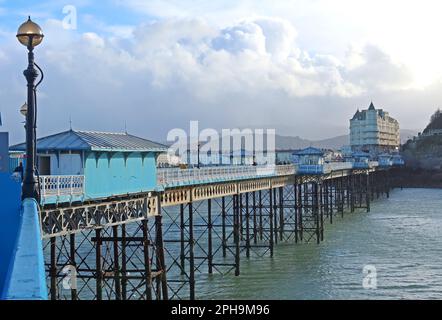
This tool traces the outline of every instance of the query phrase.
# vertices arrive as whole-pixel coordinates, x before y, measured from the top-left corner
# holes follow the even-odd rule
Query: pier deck
[[[196,273],[214,273],[240,275],[241,260],[245,258],[272,256],[277,244],[281,242],[310,242],[319,243],[323,240],[326,223],[332,223],[347,212],[370,211],[370,202],[382,195],[389,195],[389,170],[372,164],[364,168],[354,168],[339,162],[337,167],[324,166],[321,173],[316,170],[311,174],[299,173],[297,166],[277,166],[272,169],[256,167],[240,168],[211,168],[182,170],[160,170],[158,176],[161,187],[152,192],[122,195],[107,198],[67,203],[47,203],[42,206],[40,216],[45,248],[47,280],[51,299],[193,299],[198,297]],[[63,288],[62,281],[66,275],[66,270],[75,270],[77,285],[75,289],[67,290]]]

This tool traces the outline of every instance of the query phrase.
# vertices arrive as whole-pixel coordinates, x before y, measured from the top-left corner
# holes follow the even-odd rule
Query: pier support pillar
[[[253,242],[256,246],[258,237],[257,232],[258,228],[257,223],[257,217],[256,212],[257,214],[256,207],[256,193],[254,190],[252,193],[252,197],[253,207],[252,205],[253,211]]]
[[[259,204],[258,203],[259,214],[259,238],[261,242],[263,239],[263,203],[262,192],[260,189],[258,192]]]
[[[96,296],[97,300],[102,300],[102,288],[103,274],[102,270],[101,249],[102,242],[101,241],[101,230],[102,229],[98,228],[95,230],[96,252]]]
[[[279,189],[279,235],[281,243],[283,241],[284,229],[284,189],[285,188],[281,187]]]
[[[75,244],[75,234],[71,234],[69,243],[70,245],[70,264],[73,269],[77,270],[76,257],[75,258],[76,253]],[[71,289],[71,299],[74,300],[78,300],[77,290],[76,283],[75,284]]]
[[[226,227],[226,206],[225,197],[222,197],[221,200],[221,216],[222,226],[221,224],[222,231],[221,229],[222,235],[221,244],[222,250],[222,254],[223,258],[226,258],[227,254],[227,246]]]
[[[188,242],[189,250],[189,292],[190,300],[195,300],[195,281],[194,248],[194,244],[193,221],[193,203],[189,201],[188,208],[189,208],[188,213],[188,228],[189,238]]]
[[[148,235],[148,222],[147,218],[142,221],[143,244],[143,248],[144,268],[145,275],[144,279],[145,283],[146,299],[148,300],[152,300],[152,274],[150,258],[149,249],[150,241]],[[118,253],[115,253],[116,259],[114,264],[115,270],[118,270]],[[115,294],[119,295],[120,289],[117,289]],[[115,232],[114,236],[116,239],[119,235]],[[116,272],[116,277],[118,274]]]
[[[167,267],[165,262],[164,245],[163,237],[162,224],[161,208],[159,206],[159,214],[155,216],[155,221],[156,237],[155,237],[157,261],[157,270],[160,274],[157,276],[158,282],[158,286],[161,282],[161,291],[163,300],[169,300],[168,294],[167,277]]]
[[[208,255],[207,259],[208,265],[208,273],[211,274],[213,273],[213,254],[212,233],[212,227],[213,229],[212,220],[212,204],[211,199],[208,199],[207,202],[208,218],[207,222],[208,226]]]
[[[366,197],[366,208],[367,212],[370,212],[370,174],[367,170],[366,177],[365,195]]]
[[[268,192],[269,192],[269,223],[270,225],[269,230],[270,228],[269,242],[270,256],[273,257],[274,245],[274,194],[272,189],[270,188]]]
[[[298,236],[299,230],[299,220],[298,222],[299,216],[299,206],[298,189],[298,185],[296,179],[295,182],[293,186],[294,196],[294,207],[295,215],[294,219],[295,227],[295,243],[298,243],[299,239],[299,234]]]
[[[50,284],[50,292],[51,300],[56,300],[57,298],[57,260],[56,253],[57,255],[56,248],[57,250],[56,243],[56,237],[51,237],[50,240],[50,275],[51,279]]]
[[[184,204],[180,204],[180,220],[179,224],[180,232],[180,263],[181,275],[185,275],[185,239],[185,223]]]
[[[245,225],[246,231],[246,257],[249,258],[250,258],[250,220],[249,201],[249,193],[246,193],[245,196],[245,211],[246,227]]]
[[[113,270],[114,274],[115,299],[117,300],[121,300],[122,299],[121,290],[121,282],[120,271],[119,260],[118,239],[118,226],[113,226],[112,228],[113,242],[113,250],[114,266]]]
[[[273,197],[272,206],[273,226],[274,244],[277,244],[278,242],[278,214],[277,195],[277,191],[275,187],[273,190],[272,188]]]
[[[239,219],[240,214],[239,197],[238,195],[234,195],[233,198],[233,231],[235,250],[235,276],[239,276],[240,274],[240,225],[239,227],[240,221],[240,217]]]

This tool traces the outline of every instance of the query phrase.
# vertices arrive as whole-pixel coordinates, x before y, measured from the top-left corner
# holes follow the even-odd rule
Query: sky
[[[164,142],[168,132],[176,127],[189,131],[189,121],[198,119],[200,128],[275,128],[277,134],[320,139],[348,133],[349,120],[358,108],[367,108],[372,100],[376,107],[385,109],[400,122],[401,128],[423,130],[433,112],[442,104],[442,44],[439,33],[442,28],[440,1],[426,0],[413,1],[349,0],[227,0],[223,1],[157,0],[56,0],[0,0],[0,110],[3,122],[2,131],[9,131],[13,142],[24,140],[23,119],[18,110],[26,98],[26,83],[21,71],[27,66],[26,49],[14,38],[18,27],[29,16],[42,27],[45,37],[43,43],[35,49],[36,61],[44,71],[45,79],[38,89],[38,135],[41,136],[69,129],[71,121],[73,129],[101,131],[123,131]]]

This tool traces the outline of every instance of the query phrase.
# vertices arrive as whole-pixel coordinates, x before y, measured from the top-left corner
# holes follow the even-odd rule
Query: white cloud
[[[358,49],[353,48],[348,54],[349,64],[348,69],[346,72],[348,79],[353,83],[370,90],[397,90],[410,88],[413,84],[413,76],[411,70],[403,64],[393,61],[392,58],[378,47],[370,44]]]
[[[171,128],[185,126],[188,120],[203,120],[202,125],[216,128],[249,125],[292,129],[296,133],[317,137],[332,133],[331,123],[335,123],[346,132],[347,119],[355,107],[376,95],[408,88],[410,84],[409,72],[378,47],[369,45],[351,48],[346,59],[340,59],[328,53],[309,52],[298,43],[299,34],[293,24],[283,19],[258,17],[247,19],[222,28],[208,23],[203,19],[173,18],[143,24],[134,28],[130,37],[114,35],[106,36],[90,32],[78,34],[71,30],[63,30],[59,21],[48,20],[45,26],[45,42],[35,53],[46,74],[40,97],[40,133],[46,133],[67,128],[69,115],[82,129],[121,130],[126,120],[133,132],[158,138]],[[0,66],[0,72],[15,80],[6,85],[15,87],[12,92],[24,92],[23,82],[15,67],[23,65],[24,58],[17,59],[15,51],[3,50],[6,57],[14,61],[8,67]],[[15,94],[7,97],[8,103],[19,106],[25,95]],[[16,123],[20,120],[18,113],[14,117]],[[6,97],[0,93],[1,100]]]
[[[442,2],[438,0],[374,0],[370,1],[356,0],[278,0],[277,2],[268,0],[231,0],[215,1],[193,0],[127,0],[123,1],[119,0],[120,5],[130,8],[136,12],[142,12],[149,16],[164,18],[177,17],[197,17],[204,18],[223,27],[232,24],[245,17],[268,16],[283,18],[296,26],[299,33],[299,43],[304,47],[315,52],[332,54],[342,59],[349,43],[376,43],[386,50],[393,58],[406,65],[413,73],[413,85],[422,87],[440,79],[442,72],[442,42],[438,41],[439,32],[442,28],[442,20],[439,15],[442,10]]]

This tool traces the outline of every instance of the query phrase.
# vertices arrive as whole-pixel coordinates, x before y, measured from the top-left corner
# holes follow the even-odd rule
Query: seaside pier
[[[324,240],[327,224],[339,222],[347,213],[363,214],[370,211],[370,203],[381,196],[389,196],[390,186],[389,169],[372,162],[363,164],[341,162],[314,166],[290,165],[268,167],[252,166],[204,167],[199,169],[157,169],[157,190],[148,192],[131,193],[85,201],[43,203],[40,213],[49,299],[91,299],[96,300],[115,299],[119,300],[134,299],[196,299],[200,297],[198,291],[198,278],[208,274],[234,276],[241,276],[241,263],[246,259],[271,259],[279,243],[291,243],[296,255],[296,243],[305,242],[319,244]],[[61,194],[69,184],[48,187],[47,192]]]

